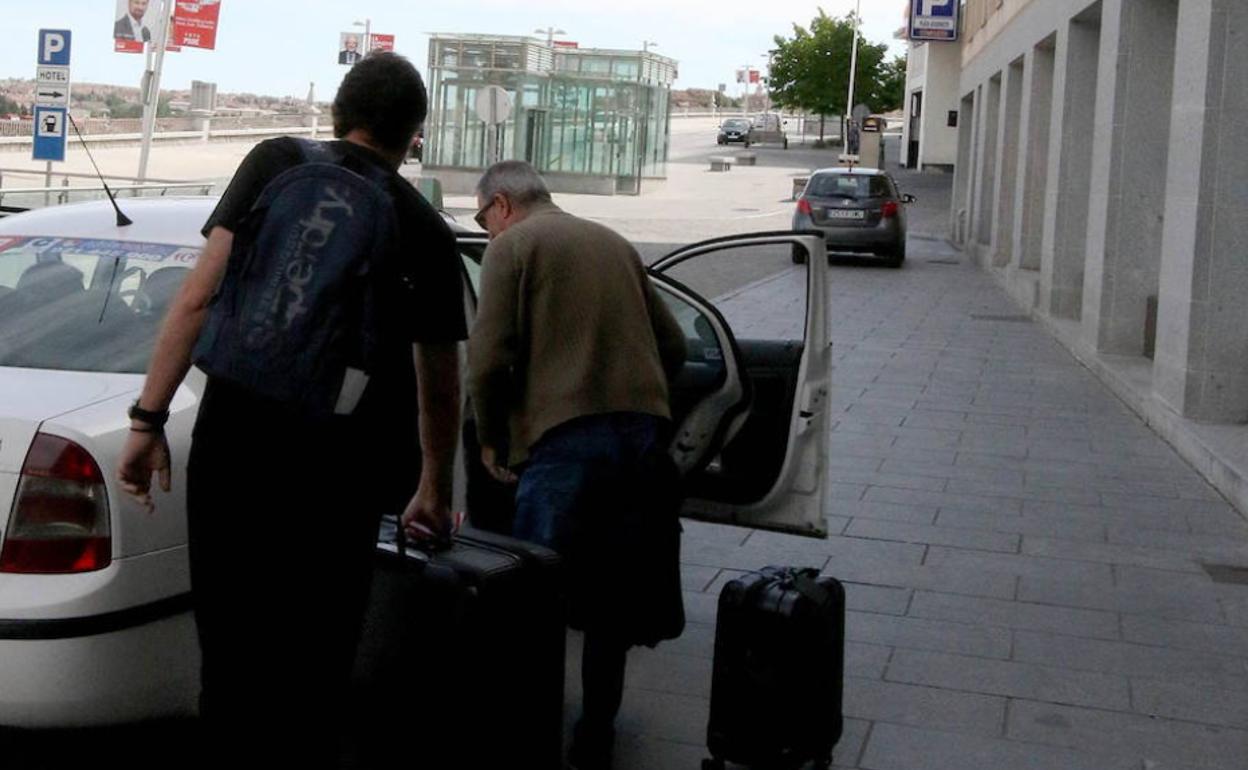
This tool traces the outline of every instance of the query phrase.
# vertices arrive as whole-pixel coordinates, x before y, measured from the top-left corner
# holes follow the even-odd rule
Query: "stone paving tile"
[[[865,484],[869,487],[876,486],[935,491],[942,491],[947,483],[945,479],[936,477],[904,473],[886,473],[836,468],[829,468],[827,472],[828,478],[836,482],[847,483]]]
[[[1221,602],[1229,622],[1233,625],[1248,628],[1248,596],[1243,598],[1223,599]]]
[[[668,645],[662,644],[653,649],[638,647],[631,650],[628,659],[627,679],[629,687],[650,691],[709,698],[711,683],[711,658],[672,653]]]
[[[1010,740],[883,723],[877,723],[873,726],[860,767],[866,770],[1014,770],[1141,770],[1139,759],[1104,757],[1064,748]]]
[[[874,558],[897,564],[920,564],[926,550],[923,545],[898,543],[849,537],[832,538],[821,540],[758,530],[751,535],[744,547],[768,548],[779,554],[791,554],[795,564],[807,564],[818,567],[829,557],[856,560]],[[811,563],[820,557],[824,557],[823,562]]]
[[[844,650],[844,670],[846,678],[851,676],[864,679],[881,680],[883,676],[893,652],[890,647],[878,645],[847,641]]]
[[[1030,555],[1115,564],[1121,564],[1184,572],[1199,572],[1203,570],[1192,556],[1184,552],[1136,546],[1090,543],[1029,536],[1024,536],[1021,552]]]
[[[928,728],[974,733],[996,736],[1003,732],[1006,698],[908,684],[847,677],[844,689],[844,713],[855,718]]]
[[[863,499],[870,502],[877,502],[914,505],[935,505],[943,509],[954,509],[974,512],[997,513],[1009,512],[1021,513],[1023,501],[1018,499],[938,492],[872,487],[866,491]]]
[[[1053,558],[1000,554],[934,546],[929,549],[924,562],[924,566],[945,567],[974,570],[989,574],[996,573],[1017,576],[1031,576],[1043,578],[1061,575],[1069,579],[1084,581],[1094,586],[1109,587],[1113,585],[1113,569],[1111,565],[1092,562],[1079,562]]]
[[[917,591],[911,604],[909,615],[913,617],[947,620],[1024,630],[1051,631],[1059,628],[1070,635],[1106,639],[1117,639],[1120,635],[1117,615],[1101,611],[1041,605],[1030,603]]]
[[[1127,641],[1176,649],[1245,657],[1248,658],[1248,628],[1231,625],[1196,623],[1137,616],[1124,616],[1122,620],[1123,638]]]
[[[1144,590],[1140,588],[1105,587],[1059,577],[1045,578],[1026,576],[1020,579],[1018,594],[1019,601],[1060,606],[1096,609],[1127,614],[1148,615],[1163,618],[1200,622],[1219,622],[1222,618],[1222,611],[1215,595],[1199,596],[1180,588]]]
[[[1012,633],[1007,629],[909,617],[901,617],[871,613],[849,611],[846,620],[846,634],[848,639],[891,647],[933,651],[987,658],[1007,659],[1011,655]]]
[[[845,532],[846,536],[914,543],[921,543],[1009,553],[1018,553],[1020,538],[1017,534],[989,532],[934,526],[928,526],[878,520],[858,519],[851,522]]]
[[[702,591],[713,581],[720,571],[719,567],[693,565],[681,562],[681,574],[682,588],[687,591]]]
[[[850,582],[937,591],[976,597],[1012,599],[1016,592],[1017,578],[1011,574],[999,573],[988,573],[972,568],[929,566],[914,564],[889,563],[884,561],[858,558],[842,558],[833,556],[822,573]]]
[[[1013,659],[1022,662],[1128,676],[1133,682],[1146,679],[1176,682],[1220,682],[1222,687],[1248,692],[1248,659],[1210,652],[1202,652],[1119,641],[1087,639],[1064,634],[1017,630],[1014,634]]]
[[[1150,680],[1139,680],[1131,682],[1133,710],[1141,713],[1176,719],[1248,730],[1248,691],[1210,688],[1207,681],[1200,686],[1188,683]]]
[[[1130,708],[1130,693],[1127,677],[1064,668],[912,650],[896,650],[885,675],[887,681],[924,685],[958,691],[1029,699],[1072,705],[1124,710]]]
[[[1100,496],[1095,490],[1067,487],[1034,486],[1002,484],[991,484],[974,481],[955,479],[950,482],[946,490],[951,493],[1006,497],[1029,500],[1086,505],[1097,505],[1100,501]]]
[[[1031,518],[1072,523],[1079,522],[1103,526],[1119,525],[1159,531],[1187,532],[1191,530],[1187,517],[1163,513],[1152,513],[1137,511],[1126,511],[1099,506],[1088,506],[1066,503],[1055,503],[1044,501],[1025,501],[1023,508],[1023,515]],[[1106,543],[1109,536],[1106,530]]]
[[[1122,757],[1132,761],[1131,768],[1216,768],[1220,770],[1242,770],[1244,757],[1248,755],[1248,732],[1147,716],[1019,700],[1012,703],[1009,710],[1008,734],[1010,738],[1093,752],[1105,757]]]
[[[1065,519],[1056,519],[1030,515],[989,514],[950,510],[940,510],[935,522],[940,527],[961,528],[1013,533],[1101,543],[1107,542],[1106,526],[1095,520]]]
[[[1024,474],[1021,470],[989,468],[924,462],[900,459],[887,459],[880,467],[881,472],[896,473],[905,472],[955,480],[962,480],[1004,485],[1016,484],[1021,487],[1024,481]]]
[[[917,506],[899,505],[861,501],[836,500],[831,502],[827,510],[830,515],[852,519],[862,518],[904,522],[914,524],[932,524],[936,520],[938,508],[931,506]]]

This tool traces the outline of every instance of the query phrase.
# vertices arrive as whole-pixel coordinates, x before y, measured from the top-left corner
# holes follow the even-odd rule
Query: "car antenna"
[[[132,224],[132,220],[121,211],[113,194],[99,169],[79,128],[71,113],[67,109],[66,113],[71,124],[90,160],[116,213],[116,221],[118,227],[124,227]]]

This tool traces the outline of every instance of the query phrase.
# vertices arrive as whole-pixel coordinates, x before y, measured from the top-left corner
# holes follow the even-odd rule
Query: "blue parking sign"
[[[36,105],[34,109],[34,136],[32,160],[65,161],[67,110],[62,107],[50,107]]]
[[[930,40],[953,41],[958,37],[958,16],[959,0],[911,0],[910,27],[910,39],[915,40]]]
[[[38,37],[38,65],[49,65],[68,66],[70,62],[72,32],[68,30],[56,30],[40,29]]]

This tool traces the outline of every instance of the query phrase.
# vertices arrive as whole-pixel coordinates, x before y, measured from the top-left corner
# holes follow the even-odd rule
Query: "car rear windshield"
[[[891,197],[893,193],[886,177],[880,175],[852,174],[822,174],[816,176],[811,180],[807,195],[811,197],[844,197],[856,199]]]
[[[104,372],[145,372],[160,324],[176,292],[198,256],[200,249],[176,245],[98,240],[18,236],[0,238],[0,366]]]
[[[750,127],[749,121],[742,119],[734,119],[732,120],[726,120],[723,124],[724,129],[745,129]]]

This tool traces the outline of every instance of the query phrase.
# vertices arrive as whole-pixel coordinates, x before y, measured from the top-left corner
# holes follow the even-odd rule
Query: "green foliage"
[[[774,37],[776,48],[770,63],[769,89],[772,100],[777,106],[822,115],[845,115],[854,32],[854,17],[851,13],[843,19],[833,19],[820,10],[807,29],[794,23],[792,38]],[[894,97],[893,68],[896,64],[883,64],[888,45],[871,43],[859,37],[854,102],[868,105],[875,112],[884,112],[901,105],[901,95]],[[905,66],[901,62],[901,89],[904,93]]]
[[[115,119],[130,119],[141,118],[143,114],[143,107],[141,103],[134,103],[126,101],[115,94],[108,94],[104,100],[111,117]],[[157,117],[168,117],[172,115],[172,111],[169,105],[169,99],[162,96],[158,102]]]

